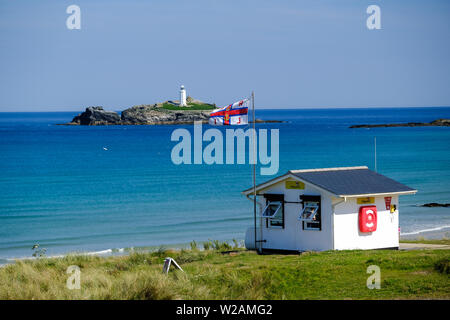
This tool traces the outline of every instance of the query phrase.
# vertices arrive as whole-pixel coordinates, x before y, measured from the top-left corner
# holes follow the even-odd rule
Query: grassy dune
[[[242,249],[229,253],[224,253],[217,250],[195,250],[190,250],[144,253],[136,253],[126,256],[105,258],[90,256],[67,256],[63,258],[41,259],[22,261],[0,268],[0,299],[427,299],[431,298],[450,299],[450,289],[449,270],[450,250],[392,251],[352,251],[309,253],[298,255],[259,255]],[[66,270],[69,265],[78,265],[81,270],[81,290],[70,290],[66,288],[67,275]],[[381,269],[381,289],[369,290],[366,286],[368,275],[366,271],[369,265],[378,265]],[[171,256],[181,265],[185,272],[171,270],[168,275],[162,275],[162,264],[166,256]]]

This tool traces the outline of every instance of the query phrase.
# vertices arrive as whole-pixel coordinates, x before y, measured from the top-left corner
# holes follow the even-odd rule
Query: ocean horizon
[[[0,264],[19,258],[31,257],[31,247],[36,243],[47,250],[48,257],[74,252],[121,253],[133,248],[150,249],[160,246],[181,247],[194,240],[200,242],[215,239],[224,241],[243,240],[246,230],[253,222],[253,206],[240,192],[252,185],[252,173],[250,164],[240,165],[174,165],[171,160],[171,150],[176,143],[170,140],[171,133],[178,128],[185,128],[192,132],[193,125],[115,126],[59,126],[69,121],[80,112],[1,112],[0,118]],[[280,161],[278,173],[272,176],[261,176],[257,169],[257,184],[293,169],[300,169],[365,165],[374,170],[374,137],[377,141],[377,171],[389,177],[418,190],[417,195],[400,197],[400,218],[401,236],[414,237],[438,232],[442,235],[450,231],[450,208],[428,208],[420,206],[429,202],[450,203],[450,129],[446,127],[414,127],[350,129],[349,125],[415,122],[428,122],[441,118],[450,118],[450,107],[383,108],[260,109],[256,113],[257,119],[285,121],[281,123],[257,124],[257,128],[279,129],[280,141]]]

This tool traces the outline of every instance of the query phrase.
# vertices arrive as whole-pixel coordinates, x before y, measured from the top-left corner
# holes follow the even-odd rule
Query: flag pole
[[[376,135],[374,138],[374,162],[375,172],[377,172],[377,150],[376,139]]]
[[[258,248],[257,241],[257,226],[256,197],[256,131],[255,127],[256,123],[255,113],[254,94],[253,90],[252,93],[252,106],[253,128],[253,142],[254,140],[253,147],[253,195],[254,195],[253,199],[254,221],[254,232],[255,248],[258,253],[260,253],[259,246]]]

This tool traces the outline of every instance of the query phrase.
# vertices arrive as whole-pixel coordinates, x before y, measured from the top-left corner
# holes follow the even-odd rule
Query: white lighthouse
[[[180,107],[187,106],[186,101],[186,91],[183,84],[182,86],[181,84],[180,93]]]

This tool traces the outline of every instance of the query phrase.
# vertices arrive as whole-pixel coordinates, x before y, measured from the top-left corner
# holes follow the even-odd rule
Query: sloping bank
[[[238,248],[223,250],[214,250],[209,247],[202,250],[198,249],[175,251],[161,249],[150,253],[135,253],[125,256],[104,258],[93,256],[69,256],[51,259],[43,258],[34,260],[22,261],[0,268],[0,299],[225,299],[402,299],[450,299],[449,261],[450,257],[450,250],[421,250],[403,251],[383,250],[307,252],[300,255],[260,255]],[[67,267],[76,265],[80,269],[80,290],[70,290],[65,286],[70,275],[66,273]],[[379,290],[367,288],[368,266],[377,265],[381,272],[381,281]],[[174,258],[185,271],[171,270],[168,275],[162,274],[163,259],[168,256]]]

